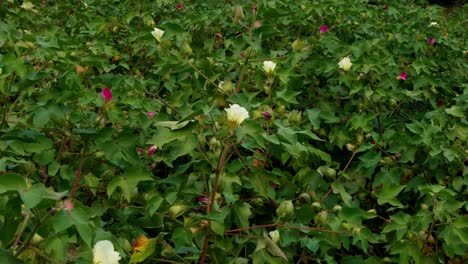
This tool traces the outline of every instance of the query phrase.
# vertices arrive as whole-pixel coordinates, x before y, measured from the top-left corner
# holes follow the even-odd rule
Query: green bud
[[[348,223],[344,222],[342,224],[341,222],[341,227],[343,227],[346,231],[350,231],[352,228]]]
[[[193,54],[193,51],[191,47],[189,42],[188,41],[184,41],[183,45],[182,46],[182,53],[185,54],[189,55]]]
[[[333,207],[333,211],[338,212],[342,210],[342,207],[340,205],[336,205]]]
[[[368,213],[376,215],[377,213],[376,209],[371,209],[367,211]]]
[[[289,201],[283,201],[276,210],[277,215],[281,218],[284,218],[294,213],[294,206],[292,202],[293,201],[287,200]]]
[[[294,110],[290,112],[288,117],[288,121],[292,123],[300,123],[302,120],[302,116],[301,112],[297,110]]]
[[[230,94],[234,89],[234,85],[233,85],[232,81],[225,81],[227,82],[223,82],[222,85],[220,85],[221,90],[226,93]]]
[[[352,144],[349,143],[345,145],[347,150],[349,151],[353,151],[356,150],[356,147]]]
[[[313,202],[315,203],[312,203],[312,207],[317,208],[321,208],[322,207],[321,203],[317,202]]]
[[[323,224],[327,224],[328,222],[328,212],[324,210],[320,211],[314,218],[315,222],[318,223]]]
[[[176,204],[172,206],[168,210],[171,215],[171,216],[175,218],[185,213],[188,209],[188,207],[184,205],[178,204]]]
[[[304,42],[299,39],[297,39],[291,44],[291,48],[295,51],[298,52],[302,50],[303,49],[305,45]]]
[[[307,204],[309,203],[311,199],[309,194],[307,193],[304,193],[300,194],[298,198],[299,202],[303,204]]]
[[[283,105],[279,105],[277,108],[276,112],[280,114],[284,114],[285,110],[285,106]]]
[[[278,230],[274,230],[274,231],[269,232],[269,235],[271,239],[274,243],[278,243],[280,239],[280,234]]]

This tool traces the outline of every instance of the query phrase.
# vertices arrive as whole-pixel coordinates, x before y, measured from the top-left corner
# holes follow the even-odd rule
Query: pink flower
[[[68,211],[72,210],[74,208],[74,204],[72,199],[68,198],[69,199],[65,199],[63,203],[63,208]]]
[[[106,102],[109,102],[112,98],[112,94],[109,88],[107,87],[105,87],[102,91],[102,93],[101,91],[102,96]]]
[[[242,52],[238,55],[242,58],[244,58],[245,55],[244,52]]]
[[[329,27],[325,25],[321,25],[319,29],[319,30],[321,34],[326,33],[329,29]]]
[[[407,73],[406,72],[402,72],[395,78],[398,80],[406,80],[407,76]]]
[[[435,38],[428,38],[427,42],[429,43],[427,44],[434,45],[436,41]]]
[[[177,3],[177,9],[179,10],[183,9],[183,5],[179,3],[178,5]]]
[[[153,155],[155,151],[157,148],[158,147],[154,145],[152,146],[148,149],[148,155]]]
[[[148,112],[147,111],[147,115],[151,118],[153,118],[155,116],[155,112],[150,112],[152,111]]]
[[[256,12],[257,12],[255,7],[252,6],[251,8],[251,12],[254,14],[256,14]]]

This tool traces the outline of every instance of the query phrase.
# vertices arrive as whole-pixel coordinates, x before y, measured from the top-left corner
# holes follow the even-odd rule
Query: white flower
[[[274,72],[276,65],[277,64],[271,61],[264,61],[263,63],[263,67],[264,71],[268,74],[272,74]]]
[[[118,264],[121,258],[118,252],[113,250],[115,249],[114,248],[113,243],[107,240],[101,240],[103,241],[98,241],[95,245],[93,249],[93,264]]]
[[[163,35],[165,32],[162,30],[155,27],[154,29],[155,30],[150,33],[159,41],[161,41],[161,39]]]
[[[31,10],[34,6],[31,2],[25,1],[20,7],[26,10]]]
[[[438,23],[436,22],[431,22],[429,25],[429,27],[434,27],[438,26]]]
[[[227,116],[228,120],[235,123],[240,124],[247,118],[249,117],[249,114],[247,110],[237,104],[230,105],[230,108],[225,109],[226,113],[227,111]]]
[[[349,56],[342,58],[338,64],[339,66],[339,68],[343,69],[345,71],[349,71],[350,67],[351,69],[352,64],[350,60]]]
[[[218,85],[218,88],[221,90],[223,90],[224,82],[225,81],[220,81]]]

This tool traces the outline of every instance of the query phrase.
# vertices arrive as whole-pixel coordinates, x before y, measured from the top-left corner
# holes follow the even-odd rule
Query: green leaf
[[[237,225],[237,226],[241,228],[250,226],[249,225],[249,218],[252,214],[249,204],[248,204],[244,202],[242,203],[236,203],[233,209],[234,213],[234,221]]]
[[[145,244],[131,255],[130,259],[130,263],[137,263],[142,262],[153,254],[156,248],[156,246],[157,238],[152,238],[147,240]]]
[[[218,235],[223,236],[224,234],[225,229],[225,225],[224,221],[210,221],[210,229]]]
[[[465,118],[465,114],[466,108],[464,111],[462,107],[456,106],[455,105],[450,108],[445,109],[445,112],[450,115],[462,118]]]
[[[386,185],[384,184],[381,190],[376,191],[377,201],[379,205],[384,205],[382,204],[388,203],[394,206],[400,207],[404,207],[403,206],[400,201],[396,198],[399,193],[407,186],[405,185],[397,185],[399,186],[391,185]]]
[[[107,188],[107,192],[108,196],[112,195],[118,187],[121,189],[124,197],[129,203],[132,197],[137,194],[137,185],[142,181],[148,181],[153,180],[150,173],[142,168],[135,168],[135,167],[127,170],[122,176],[116,177],[108,184]]]
[[[19,193],[22,200],[27,209],[32,209],[42,201],[45,191],[45,187],[42,183],[38,183],[33,185],[30,189],[26,190],[20,190]]]
[[[176,250],[179,248],[186,246],[188,246],[192,244],[192,233],[191,231],[181,227],[179,227],[175,229],[172,235],[172,241],[174,242]]]
[[[3,248],[0,248],[0,258],[2,262],[2,264],[23,264],[25,263],[21,260],[17,259],[14,255],[12,250],[8,250]]]
[[[92,244],[91,244],[94,231],[93,230],[90,226],[89,224],[75,224],[75,226],[81,238],[89,248],[92,248]]]
[[[283,101],[287,103],[294,104],[299,104],[299,103],[296,99],[296,97],[302,92],[296,92],[292,91],[289,89],[284,89],[284,90],[276,92],[276,96],[278,99]]]
[[[339,193],[342,198],[344,203],[348,205],[349,205],[352,198],[346,191],[343,185],[340,181],[336,180],[331,185],[332,188],[334,193]]]
[[[288,262],[288,259],[284,253],[279,246],[274,243],[267,234],[266,232],[264,233],[263,234],[263,239],[265,240],[266,248],[270,253],[274,256],[280,257],[287,262]]]
[[[0,175],[0,194],[4,193],[8,191],[18,191],[23,189],[26,188],[26,183],[24,179],[21,175],[14,173],[7,173],[3,175]]]

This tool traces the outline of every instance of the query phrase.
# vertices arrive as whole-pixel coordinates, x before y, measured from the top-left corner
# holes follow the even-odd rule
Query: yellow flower
[[[159,41],[161,41],[161,39],[163,35],[165,32],[162,30],[155,27],[153,31],[150,33]]]
[[[98,241],[95,245],[93,249],[93,264],[118,264],[121,258],[118,252],[113,250],[115,249],[114,248],[113,243],[107,240],[101,240],[103,241]]]
[[[230,105],[230,108],[225,109],[226,113],[227,111],[227,117],[229,121],[237,124],[238,125],[242,123],[243,121],[249,117],[249,114],[247,110],[237,104]]]
[[[352,64],[350,60],[349,56],[342,58],[338,64],[339,66],[339,68],[343,69],[345,71],[349,71],[350,67],[351,69]]]
[[[273,74],[276,66],[276,63],[275,63],[271,61],[264,61],[263,63],[263,67],[264,71],[268,74]]]

